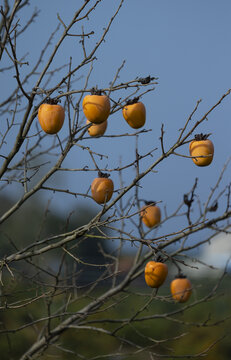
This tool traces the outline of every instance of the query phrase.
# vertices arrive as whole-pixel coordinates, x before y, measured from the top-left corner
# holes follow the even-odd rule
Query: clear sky
[[[230,0],[219,1],[215,0],[126,0],[103,44],[97,53],[97,58],[90,82],[90,86],[107,87],[123,60],[127,61],[121,73],[120,81],[126,81],[149,75],[159,77],[159,83],[154,91],[141,98],[147,109],[146,129],[153,129],[150,133],[142,135],[139,140],[140,150],[142,154],[154,147],[158,147],[153,158],[143,162],[143,169],[160,155],[160,129],[163,122],[165,130],[165,143],[166,149],[174,143],[180,129],[183,125],[199,99],[203,100],[193,121],[198,120],[231,86],[231,55],[230,26],[231,4]],[[174,210],[183,197],[193,186],[195,177],[199,178],[198,192],[203,203],[217,180],[219,174],[230,155],[231,111],[231,97],[229,97],[208,119],[196,132],[212,133],[211,138],[216,148],[213,163],[207,168],[197,168],[190,159],[172,156],[161,163],[156,174],[150,174],[141,182],[140,197],[163,202],[161,206],[166,205],[169,210]],[[28,60],[32,66],[51,32],[55,29],[58,22],[57,12],[66,23],[82,2],[74,0],[59,0],[53,1],[42,0],[30,3],[42,9],[32,28],[22,39],[21,54],[29,52]],[[107,154],[109,158],[98,165],[113,167],[119,165],[119,158],[125,164],[134,159],[134,138],[96,139],[86,142],[93,150]],[[94,30],[95,34],[88,42],[95,41],[111,16],[119,0],[104,0],[87,23],[85,29]],[[74,191],[85,191],[96,174],[65,173],[59,176],[59,185]],[[76,64],[81,58],[79,41],[72,38],[60,49],[56,62],[56,66],[68,62],[70,55]],[[118,112],[110,118],[107,134],[114,134],[132,132],[122,117],[122,113]],[[70,155],[66,164],[74,168],[84,164],[90,164],[90,156],[79,151]],[[76,200],[66,196],[57,205],[55,196],[52,203],[66,214],[76,206]],[[125,182],[127,185],[134,175],[134,170],[125,171]],[[21,24],[29,17],[28,8],[22,12]],[[112,174],[116,189],[119,187],[118,174]],[[224,177],[224,184],[230,181],[230,167]],[[89,204],[99,209],[91,200],[81,199],[81,203]],[[11,81],[3,76],[4,86],[11,86]],[[188,147],[184,146],[179,152],[188,155]],[[87,76],[82,70],[79,76]]]

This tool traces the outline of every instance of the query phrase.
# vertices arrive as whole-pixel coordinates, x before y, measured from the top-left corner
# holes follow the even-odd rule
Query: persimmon
[[[145,124],[146,118],[146,111],[145,107],[143,103],[139,101],[138,102],[139,98],[135,98],[135,99],[128,101],[126,105],[123,108],[122,112],[123,116],[126,121],[132,128],[137,129],[141,128]]]
[[[192,292],[192,287],[191,283],[189,279],[183,275],[179,275],[172,281],[170,285],[170,289],[173,299],[177,301],[178,302],[183,303],[187,301],[190,297]]]
[[[161,286],[164,282],[167,276],[168,272],[168,268],[166,264],[161,262],[151,261],[150,261],[146,264],[145,269],[145,281],[148,286],[152,288],[157,288]]]
[[[103,204],[107,202],[111,199],[114,189],[114,184],[112,180],[108,178],[110,176],[107,174],[99,172],[98,177],[94,179],[91,185],[91,189],[92,197],[98,204]]]
[[[146,205],[141,208],[141,210],[140,214],[142,222],[148,227],[151,228],[159,224],[161,220],[161,211],[159,207],[157,206],[155,202],[151,201],[145,202]]]
[[[99,90],[95,90],[93,87],[91,94],[84,97],[82,104],[83,107],[83,111],[87,119],[91,122],[95,124],[98,124],[102,123],[107,120],[108,117],[110,113],[110,101],[107,95],[101,95],[101,91]]]
[[[88,125],[89,124],[93,124],[88,128],[88,132],[90,136],[94,137],[98,136],[102,136],[105,132],[107,128],[107,120],[102,123],[98,124],[94,124],[92,123],[88,120],[86,120],[86,124]]]
[[[193,158],[192,159],[195,164],[202,167],[204,166],[208,166],[212,162],[214,154],[214,146],[211,140],[207,139],[209,135],[200,134],[196,134],[195,136],[195,140],[192,140],[189,145],[189,150],[190,154]],[[199,156],[204,156],[202,157]]]
[[[65,114],[64,108],[60,105],[54,100],[49,100],[49,102],[41,104],[38,110],[38,118],[40,125],[44,132],[48,133],[49,134],[55,134],[59,132],[62,127],[64,122]]]

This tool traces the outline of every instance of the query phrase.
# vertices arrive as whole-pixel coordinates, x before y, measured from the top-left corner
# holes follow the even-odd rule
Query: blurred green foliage
[[[99,311],[94,314],[88,316],[85,329],[70,329],[61,336],[57,346],[53,345],[49,350],[39,357],[42,360],[54,359],[68,360],[93,358],[97,355],[97,359],[131,359],[136,360],[151,359],[148,354],[148,349],[163,355],[169,360],[178,355],[184,360],[186,354],[194,355],[205,350],[215,342],[219,340],[203,358],[210,360],[230,360],[231,356],[230,330],[231,322],[231,295],[230,276],[226,275],[221,283],[215,297],[173,315],[167,317],[166,314],[184,308],[188,304],[176,304],[172,302],[169,289],[169,277],[155,297],[153,291],[147,287],[142,276],[135,281],[126,291],[119,294],[103,304]],[[50,319],[50,325],[51,329],[72,313],[76,312],[96,298],[111,286],[111,282],[105,282],[85,295],[89,288],[86,283],[95,281],[99,275],[94,267],[78,264],[76,268],[76,278],[71,276],[75,263],[74,259],[69,259],[63,275],[64,281],[60,283],[54,294],[54,287],[55,279],[49,273],[53,274],[62,260],[63,253],[60,249],[43,256],[36,270],[31,265],[29,260],[23,262],[23,267],[13,263],[11,270],[14,276],[5,268],[2,275],[3,285],[1,289],[0,331],[9,330],[6,334],[0,333],[0,360],[16,360],[25,352],[36,339],[47,322],[48,309],[53,316],[63,308],[63,315]],[[1,246],[0,251],[2,257],[15,251],[15,247],[20,248],[44,237],[55,234],[60,231],[68,231],[75,227],[82,225],[94,215],[89,209],[81,209],[82,217],[78,216],[78,221],[70,221],[70,218],[63,219],[59,216],[50,212],[49,208],[36,201],[31,201],[1,228],[0,236]],[[93,236],[72,249],[72,253],[87,262],[101,263],[105,260],[99,251],[98,241]],[[194,292],[189,302],[190,305],[196,300],[201,299],[211,291],[217,280],[208,277],[193,279]],[[107,335],[104,331],[113,332],[127,341],[122,348],[114,335]],[[128,355],[134,351],[129,344],[129,340],[138,346],[136,354]],[[46,262],[48,273],[46,278],[40,268]],[[11,205],[8,198],[2,199],[5,209]],[[142,321],[140,319],[151,316],[157,316],[153,319]],[[135,322],[129,320],[136,313]],[[104,332],[96,331],[97,327],[102,328]],[[107,249],[107,245],[102,241],[101,245]],[[141,307],[145,309],[140,312]]]
[[[230,341],[231,312],[230,307],[231,294],[230,279],[226,278],[218,292],[218,296],[214,299],[198,305],[176,315],[165,317],[164,315],[177,309],[183,308],[186,304],[177,304],[164,300],[163,295],[169,295],[168,283],[159,290],[162,300],[154,297],[150,305],[142,313],[137,316],[137,321],[122,326],[115,334],[144,348],[149,346],[154,352],[166,355],[179,355],[183,357],[187,354],[195,355],[205,350],[215,342],[220,339],[203,358],[211,360],[219,359],[226,360],[230,359],[231,346]],[[45,355],[41,356],[41,360],[49,360],[51,355],[58,359],[67,359],[72,360],[80,358],[77,354],[81,354],[88,358],[112,353],[129,354],[131,347],[125,344],[123,348],[119,348],[119,344],[115,337],[87,329],[70,329],[61,336],[60,347],[52,347]],[[97,323],[97,320],[110,319],[128,319],[143,306],[150,298],[152,290],[147,289],[144,282],[139,282],[136,288],[129,291],[135,291],[137,295],[127,296],[126,292],[122,295],[124,299],[114,298],[102,306],[102,311],[88,317],[88,326],[97,327],[112,331],[120,327],[121,323]],[[46,321],[44,320],[22,330],[5,335],[1,335],[0,348],[2,360],[17,359],[35,340]],[[1,312],[1,323],[8,329],[15,329],[22,325],[47,316],[46,300],[41,299],[23,308]],[[204,279],[194,280],[194,286],[201,285],[196,295],[200,298],[210,291],[214,284],[214,280]],[[67,308],[69,313],[74,313],[90,302],[92,298],[80,298],[83,292],[79,291],[79,300]],[[117,359],[139,359],[148,358],[148,351],[137,351],[136,356],[120,355]],[[53,313],[65,302],[65,295],[60,295],[55,298]],[[17,289],[18,296],[22,291],[24,297],[27,291],[28,299],[32,294],[34,289]],[[145,321],[139,321],[140,318],[159,314],[164,317]],[[51,328],[59,323],[60,317],[51,321]],[[95,298],[106,289],[102,288],[94,293]],[[69,349],[67,353],[60,349]],[[193,298],[189,301],[190,305],[194,300]],[[155,344],[155,340],[163,342]],[[143,336],[149,336],[149,340]],[[225,320],[220,322],[221,318]]]

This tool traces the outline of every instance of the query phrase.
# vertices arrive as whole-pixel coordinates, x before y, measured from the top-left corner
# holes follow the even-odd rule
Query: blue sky
[[[89,86],[107,87],[118,67],[126,60],[119,82],[149,75],[159,77],[159,83],[154,91],[141,98],[147,109],[147,119],[145,127],[153,131],[141,136],[139,142],[140,152],[144,153],[154,147],[159,149],[154,153],[154,160],[160,155],[160,127],[164,124],[166,149],[173,144],[178,135],[178,131],[183,125],[199,99],[203,100],[193,121],[198,120],[231,86],[231,64],[230,25],[231,2],[227,0],[219,2],[215,0],[142,0],[126,0],[107,37],[106,41],[97,52],[97,57]],[[225,163],[230,155],[231,109],[230,96],[214,112],[203,125],[198,128],[198,132],[212,133],[211,138],[216,148],[213,163],[207,168],[197,168],[190,159],[172,156],[161,163],[156,174],[151,173],[141,181],[140,197],[159,201],[171,211],[182,201],[183,194],[192,188],[196,176],[199,178],[198,192],[203,203],[214,185]],[[67,0],[56,0],[55,5],[53,1],[40,0],[36,5],[42,11],[30,31],[23,37],[20,46],[21,54],[29,52],[28,60],[32,66],[51,32],[57,27],[57,12],[66,23],[82,1]],[[94,150],[108,155],[108,160],[102,160],[98,165],[113,167],[118,166],[120,157],[123,165],[134,159],[134,138],[122,138],[120,139],[96,139],[86,142]],[[85,26],[85,30],[94,30],[95,34],[89,41],[89,48],[98,38],[101,30],[107,23],[119,1],[106,0],[102,2]],[[58,175],[58,185],[74,191],[86,191],[88,185],[97,174],[64,173]],[[66,63],[71,55],[74,63],[78,63],[82,55],[78,40],[70,38],[57,54],[55,65]],[[118,112],[110,118],[107,134],[132,132],[122,117],[122,113]],[[52,201],[55,209],[66,214],[78,206],[75,199],[67,196],[55,196]],[[66,164],[71,167],[79,167],[90,162],[90,156],[79,150],[71,153]],[[124,181],[127,185],[134,175],[134,171],[125,171]],[[80,199],[77,203],[88,204],[98,210],[99,206],[86,199]],[[28,9],[24,9],[21,15],[21,24],[29,17]],[[118,174],[111,174],[117,189],[119,185]],[[224,184],[230,181],[230,167],[224,177]],[[11,86],[11,82],[3,73],[4,86]],[[188,147],[184,146],[179,152],[188,155]],[[144,169],[153,159],[149,159],[140,165]],[[82,71],[77,75],[85,77],[87,72]],[[165,230],[177,227],[176,223]],[[65,130],[61,130],[60,136],[64,135]],[[82,86],[80,81],[76,86]],[[50,197],[47,192],[44,196]]]

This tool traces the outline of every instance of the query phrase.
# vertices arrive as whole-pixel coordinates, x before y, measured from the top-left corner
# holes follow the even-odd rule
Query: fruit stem
[[[163,264],[164,260],[163,262],[163,257],[160,255],[158,255],[156,259],[156,262],[162,262]]]
[[[91,90],[91,95],[102,95],[102,90],[98,89],[96,88],[98,87],[93,87]]]
[[[181,279],[186,278],[186,277],[180,270],[178,274],[178,275],[175,276],[176,279],[180,278]]]
[[[106,178],[110,177],[110,174],[106,173],[102,173],[100,170],[98,173],[98,177],[101,178]]]
[[[156,201],[148,201],[144,200],[145,205],[151,205],[155,206],[156,205]]]
[[[46,101],[44,103],[52,105],[57,105],[59,101],[60,102],[61,101],[53,98],[48,97]]]
[[[126,102],[126,105],[131,105],[137,103],[139,101],[139,97],[134,97],[136,98],[130,99]]]

